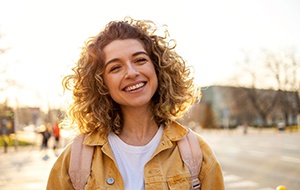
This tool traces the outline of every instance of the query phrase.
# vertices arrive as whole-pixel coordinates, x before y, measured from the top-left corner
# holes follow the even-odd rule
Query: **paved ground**
[[[49,173],[59,153],[63,150],[61,148],[55,152],[51,148],[54,142],[53,136],[49,141],[49,150],[41,150],[40,146],[41,142],[41,136],[35,133],[29,132],[25,133],[18,133],[18,139],[25,139],[35,144],[35,145],[23,147],[18,146],[17,150],[13,147],[9,147],[8,152],[4,153],[3,147],[0,147],[0,190],[42,190],[46,189],[46,185]],[[60,143],[62,147],[71,140],[67,138],[62,138]]]
[[[300,190],[300,132],[281,131],[271,130],[264,130],[260,132],[256,130],[251,129],[247,135],[242,134],[244,133],[240,129],[236,131],[223,133],[226,131],[220,132],[223,135],[216,135],[219,133],[210,133],[206,132],[204,135],[211,146],[221,164],[223,170],[226,190],[275,190],[278,185],[285,185],[288,190]]]
[[[45,189],[47,181],[48,176],[51,168],[57,157],[51,148],[46,151],[42,151],[39,146],[29,146],[27,147],[19,147],[17,151],[12,147],[9,148],[8,153],[4,154],[3,151],[3,147],[0,147],[0,190],[41,190]],[[198,131],[206,136],[211,136],[217,138],[221,135],[243,135],[243,130],[241,129],[230,131],[230,132],[225,130],[219,131],[203,131]],[[260,132],[256,130],[249,130],[248,133],[279,133],[275,130],[264,130]],[[28,135],[26,136],[34,139],[32,140],[38,144],[40,143],[40,139],[33,136]],[[286,130],[285,133],[289,133]],[[66,141],[64,139],[64,144]],[[47,157],[44,156],[47,155]]]
[[[52,150],[48,150],[47,157],[45,151],[40,151],[39,147],[33,146],[23,148],[19,148],[17,153],[14,149],[9,149],[8,153],[4,154],[1,149],[0,164],[0,190],[40,190],[45,189],[46,184],[49,172],[53,164],[56,159],[56,156]]]

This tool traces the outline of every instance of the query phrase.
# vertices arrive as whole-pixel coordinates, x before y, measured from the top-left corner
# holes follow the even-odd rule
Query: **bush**
[[[4,140],[8,142],[8,146],[14,146],[15,144],[15,142],[14,135],[11,135],[7,136],[0,136],[0,147],[3,147],[4,145]],[[18,140],[18,146],[23,146],[34,145],[30,142],[27,142],[22,140]]]

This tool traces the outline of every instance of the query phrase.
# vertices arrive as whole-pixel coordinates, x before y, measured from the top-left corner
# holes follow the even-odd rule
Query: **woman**
[[[85,189],[126,189],[130,190],[155,189],[190,189],[192,185],[188,168],[183,164],[176,142],[187,134],[187,129],[173,120],[179,117],[194,103],[195,91],[189,69],[182,58],[174,51],[176,43],[168,38],[168,30],[164,27],[159,28],[152,21],[134,20],[126,17],[124,21],[112,21],[96,36],[89,39],[75,68],[73,68],[74,74],[65,77],[63,82],[66,89],[73,90],[74,101],[70,108],[70,113],[73,123],[77,125],[80,133],[87,134],[83,144],[90,146],[94,146],[94,150],[90,174]],[[203,153],[203,159],[201,171],[199,177],[203,189],[224,189],[222,170],[210,147],[199,135],[198,137]],[[69,144],[58,158],[51,171],[48,182],[47,189],[74,189],[68,172],[72,148]],[[160,37],[159,32],[165,34]]]

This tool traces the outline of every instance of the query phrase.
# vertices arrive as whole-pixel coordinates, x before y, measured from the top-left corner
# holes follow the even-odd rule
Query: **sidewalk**
[[[52,167],[57,158],[57,154],[63,150],[62,148],[54,152],[52,148],[54,144],[54,139],[52,136],[49,140],[48,145],[48,150],[41,150],[41,144],[42,138],[39,134],[32,132],[23,132],[21,131],[17,133],[18,139],[22,139],[28,142],[31,142],[35,145],[27,146],[18,146],[16,151],[15,147],[9,147],[7,153],[4,153],[4,148],[0,146],[0,190],[45,190],[49,174]],[[74,137],[67,131],[62,130],[60,142],[60,147],[65,147],[70,141]]]
[[[57,157],[52,149],[50,148],[47,150],[48,159],[45,159],[46,152],[40,150],[40,146],[31,146],[21,147],[19,146],[17,152],[13,147],[9,147],[7,154],[3,153],[4,149],[0,146],[0,190],[45,190],[48,177],[50,171]],[[219,143],[223,136],[244,136],[242,128],[234,130],[201,130],[198,132],[204,136],[204,137],[208,137],[210,141],[214,142],[214,138],[217,143]],[[266,130],[258,131],[257,129],[249,128],[247,135],[251,136],[260,134],[269,135],[282,135],[286,136],[295,135],[300,135],[299,131],[290,133],[292,132],[287,131],[281,132],[274,130]],[[39,143],[39,140],[35,141]],[[62,152],[62,149],[58,150]]]
[[[49,149],[47,152],[48,158],[46,156],[45,158],[46,152],[39,149],[41,148],[33,145],[28,147],[18,147],[17,153],[13,147],[9,149],[8,153],[4,154],[1,149],[0,162],[0,189],[3,190],[41,190],[45,189],[49,173],[57,157],[55,155],[53,150]]]

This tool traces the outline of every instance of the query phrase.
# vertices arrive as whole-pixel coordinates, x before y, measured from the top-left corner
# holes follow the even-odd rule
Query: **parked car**
[[[277,126],[279,131],[284,131],[286,127],[284,122],[279,122]]]

